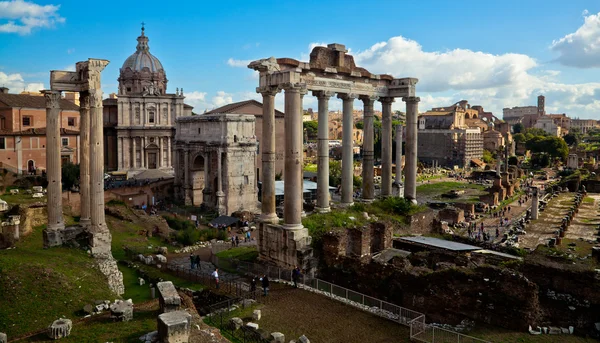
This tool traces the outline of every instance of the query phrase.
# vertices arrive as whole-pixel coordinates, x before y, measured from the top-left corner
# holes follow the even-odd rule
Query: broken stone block
[[[145,284],[145,280],[142,278],[138,278],[138,282],[140,286]]]
[[[5,333],[1,333],[0,331],[0,343],[6,343],[8,342],[7,335]]]
[[[257,323],[249,322],[245,324],[247,325],[246,326],[255,330],[258,330],[259,326]]]
[[[160,247],[159,246],[158,251],[161,255],[167,255],[168,253],[168,248],[166,247]]]
[[[237,317],[234,317],[229,320],[230,326],[232,330],[237,330],[243,326],[243,321],[241,318]]]
[[[146,256],[148,257],[145,257],[144,262],[147,266],[148,265],[154,264],[154,258],[151,256]]]
[[[158,262],[163,263],[167,263],[167,258],[164,256],[160,254],[156,255],[156,260],[157,258]]]
[[[60,318],[52,323],[47,329],[47,333],[48,337],[55,340],[69,336],[72,328],[72,321],[68,319]]]
[[[254,310],[253,313],[252,317],[253,321],[257,321],[261,319],[261,310]]]
[[[548,333],[552,335],[553,334],[561,334],[561,329],[558,327],[549,327],[549,329]]]
[[[157,283],[157,287],[159,292],[159,301],[161,312],[166,313],[164,312],[178,311],[181,305],[181,299],[174,286],[171,281]]]
[[[304,335],[303,335],[298,339],[298,343],[310,343],[309,339]]]
[[[111,316],[113,318],[117,321],[122,321],[124,322],[133,319],[133,303],[126,301],[120,301],[115,303],[110,306]]]
[[[158,320],[158,336],[160,341],[166,343],[185,343],[189,341],[189,338],[191,326],[191,315],[184,311],[174,311],[159,315]]]
[[[274,332],[270,334],[271,343],[285,343],[285,335],[279,332]]]

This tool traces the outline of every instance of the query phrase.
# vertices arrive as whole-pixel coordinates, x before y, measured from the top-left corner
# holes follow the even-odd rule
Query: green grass
[[[122,297],[125,299],[132,299],[134,304],[151,300],[151,292],[148,283],[140,286],[138,280],[139,276],[136,270],[123,265],[119,263],[119,269],[123,275],[123,280],[125,287],[125,293]]]
[[[489,326],[478,323],[474,330],[468,333],[467,334],[478,338],[488,340],[492,342],[505,343],[587,343],[598,342],[597,340],[571,335],[532,335],[527,332],[519,332],[496,327]]]
[[[309,163],[304,166],[304,171],[308,172],[312,172],[316,173],[318,169],[317,164],[316,164]]]
[[[445,193],[452,190],[458,190],[473,189],[481,191],[485,190],[486,187],[483,185],[475,184],[471,184],[463,182],[449,181],[444,181],[446,182],[441,182],[429,184],[424,184],[417,186],[417,193],[423,195],[433,195]]]
[[[584,200],[583,198],[582,203],[587,204],[594,204],[595,200],[591,197],[584,197]]]
[[[63,315],[74,320],[85,304],[92,303],[96,300],[114,300],[115,296],[108,288],[105,276],[95,267],[93,259],[83,250],[66,248],[59,248],[43,249],[42,227],[36,227],[32,234],[23,238],[16,245],[16,249],[0,251],[0,332],[6,332],[9,338],[44,328]]]
[[[40,202],[45,203],[47,202],[47,196],[40,198],[33,198],[31,194],[20,193],[20,194],[13,195],[9,193],[5,193],[5,194],[0,196],[0,200],[1,199],[5,201],[10,205],[23,204],[29,204],[36,203]],[[24,190],[20,190],[20,192],[24,192]]]
[[[140,235],[137,233],[146,229],[139,223],[123,221],[107,215],[106,220],[112,235],[112,248],[113,256],[118,260],[126,260],[127,256],[124,247],[126,246],[131,249],[146,254],[155,252],[157,247],[166,246],[171,251],[175,248],[165,242],[159,237],[147,237],[144,235]],[[152,245],[152,249],[147,248]]]
[[[222,258],[237,259],[242,261],[253,262],[257,260],[258,256],[258,252],[256,247],[237,247],[226,250],[222,251],[216,254],[217,257]]]

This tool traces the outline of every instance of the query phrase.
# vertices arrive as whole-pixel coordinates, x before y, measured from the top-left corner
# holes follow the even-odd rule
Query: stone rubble
[[[253,321],[259,321],[261,318],[261,310],[254,310],[253,313],[252,317]]]
[[[72,328],[72,321],[64,318],[60,318],[52,323],[47,329],[47,333],[48,337],[55,340],[69,336]]]
[[[110,305],[111,317],[117,321],[130,321],[133,317],[133,304],[131,299],[125,301],[117,300],[114,304]]]
[[[7,343],[8,341],[7,335],[5,333],[1,333],[0,331],[0,343]]]

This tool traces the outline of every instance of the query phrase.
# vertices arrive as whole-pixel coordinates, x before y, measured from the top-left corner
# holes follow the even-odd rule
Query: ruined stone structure
[[[177,131],[174,144],[176,161],[175,168],[175,186],[177,197],[184,199],[186,204],[198,206],[202,204],[211,208],[217,209],[219,213],[229,215],[235,211],[256,210],[257,198],[256,173],[256,155],[257,143],[255,133],[255,119],[254,115],[229,114],[200,115],[180,118],[176,119]]]
[[[101,73],[110,61],[97,59],[88,59],[88,61],[76,62],[76,72],[52,71],[50,79],[51,90],[44,91],[47,104],[47,143],[48,207],[48,227],[44,231],[44,247],[60,246],[64,241],[66,232],[62,211],[62,205],[60,143],[60,123],[58,119],[60,112],[60,105],[59,101],[62,91],[80,92],[80,105],[82,157],[80,171],[81,215],[80,224],[89,235],[89,244],[92,255],[97,258],[100,269],[108,278],[109,287],[118,294],[122,294],[124,290],[122,276],[111,253],[111,235],[105,222],[104,205],[104,152],[102,106]]]
[[[259,86],[256,91],[263,95],[263,136],[261,140],[262,154],[262,222],[259,234],[260,253],[262,258],[287,266],[303,265],[307,262],[300,259],[309,255],[310,238],[301,221],[303,203],[302,196],[303,135],[302,120],[302,97],[310,91],[319,99],[318,127],[318,186],[317,211],[329,211],[328,180],[328,101],[335,93],[343,102],[343,127],[353,128],[353,101],[358,98],[364,102],[364,140],[363,149],[364,163],[363,201],[374,200],[373,167],[374,160],[373,107],[375,101],[380,101],[383,109],[382,122],[382,196],[392,196],[392,104],[398,96],[406,102],[407,122],[407,153],[405,174],[406,182],[405,198],[416,202],[417,140],[417,119],[419,98],[415,96],[415,86],[418,80],[414,78],[395,79],[389,75],[377,75],[355,65],[354,59],[342,44],[330,44],[326,47],[315,47],[311,53],[309,62],[302,62],[288,58],[269,58],[251,62],[248,67],[259,72]],[[275,118],[274,103],[275,95],[285,89],[285,188],[284,225],[278,225],[275,203],[275,139],[274,122]],[[353,201],[353,130],[344,130],[342,146],[342,205],[351,205]]]
[[[168,94],[166,73],[160,61],[149,52],[148,38],[145,34],[142,26],[142,33],[137,39],[136,52],[127,58],[120,70],[118,95],[113,99],[107,99],[107,110],[105,114],[107,123],[107,157],[106,161],[107,169],[137,172],[147,169],[161,169],[171,173],[173,168],[172,147],[175,132],[175,120],[180,117],[191,115],[192,107],[184,103],[183,89],[176,89],[175,94]],[[111,118],[114,110],[116,110],[116,118]],[[112,157],[117,157],[115,162]]]

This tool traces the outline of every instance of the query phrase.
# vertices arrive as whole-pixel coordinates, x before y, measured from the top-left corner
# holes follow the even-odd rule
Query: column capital
[[[100,89],[90,89],[89,92],[89,99],[90,107],[93,108],[100,108],[103,106],[102,103],[102,90]]]
[[[378,96],[360,95],[359,98],[363,103],[365,105],[373,105],[375,101],[379,100],[380,97]]]
[[[90,97],[89,92],[85,91],[86,92],[80,92],[80,98],[79,96],[80,106],[80,110],[89,110],[90,106]]]
[[[403,96],[402,101],[409,103],[416,103],[420,102],[420,97],[411,96],[409,97],[404,97]]]
[[[352,93],[338,93],[337,98],[340,99],[348,101],[352,101],[358,97],[356,94]]]
[[[46,108],[55,109],[60,109],[60,107],[61,91],[48,90],[44,90],[40,92],[42,92],[46,100]]]
[[[379,100],[381,103],[391,103],[395,102],[395,98],[393,97],[380,97]]]
[[[280,87],[286,91],[287,92],[301,92],[302,90],[306,91],[306,84],[288,82],[280,85]]]
[[[312,95],[318,98],[319,99],[328,99],[332,97],[335,93],[336,92],[328,91],[312,91]]]
[[[256,88],[256,92],[261,94],[264,96],[274,96],[282,90],[279,87],[275,86],[264,86],[262,87],[258,87]]]

